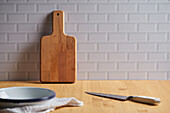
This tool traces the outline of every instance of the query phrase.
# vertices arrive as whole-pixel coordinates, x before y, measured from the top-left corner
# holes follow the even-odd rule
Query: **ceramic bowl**
[[[31,105],[43,104],[48,102],[55,97],[55,92],[49,89],[34,87],[9,87],[7,88],[1,88],[0,91],[0,108],[6,108],[17,107]]]

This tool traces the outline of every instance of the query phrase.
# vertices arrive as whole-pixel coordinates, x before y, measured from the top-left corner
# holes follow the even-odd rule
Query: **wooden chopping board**
[[[43,36],[41,39],[41,51],[40,49],[41,54],[40,73],[41,71],[40,81],[43,82],[75,82],[76,78],[77,68],[76,62],[77,64],[76,51],[77,49],[76,44],[76,40],[73,36],[69,36],[65,34],[64,33],[64,12],[60,10],[58,10],[53,12],[53,32],[52,34],[47,36]]]

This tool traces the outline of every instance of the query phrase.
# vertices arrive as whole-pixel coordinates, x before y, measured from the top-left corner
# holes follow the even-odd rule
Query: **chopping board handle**
[[[64,16],[64,12],[60,10],[56,10],[58,11],[54,11],[53,14],[53,33],[52,34],[56,35],[60,35],[61,33],[64,34],[64,20],[63,22]]]

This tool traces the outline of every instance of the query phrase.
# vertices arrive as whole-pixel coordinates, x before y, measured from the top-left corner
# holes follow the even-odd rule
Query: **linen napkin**
[[[55,96],[55,98],[48,102],[48,103],[36,105],[30,106],[19,107],[13,108],[8,108],[2,109],[1,108],[0,113],[47,113],[51,111],[55,110],[55,108],[65,106],[83,106],[83,102],[78,100],[77,99],[73,97],[67,98],[56,98]]]

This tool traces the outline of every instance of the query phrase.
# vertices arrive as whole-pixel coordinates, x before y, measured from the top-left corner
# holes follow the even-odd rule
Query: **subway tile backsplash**
[[[40,40],[42,36],[52,34],[52,11],[57,10],[63,10],[65,13],[65,34],[72,35],[77,38],[77,70],[78,68],[77,77],[78,80],[170,80],[170,4],[170,0],[0,0],[0,80],[38,80],[40,75]]]

